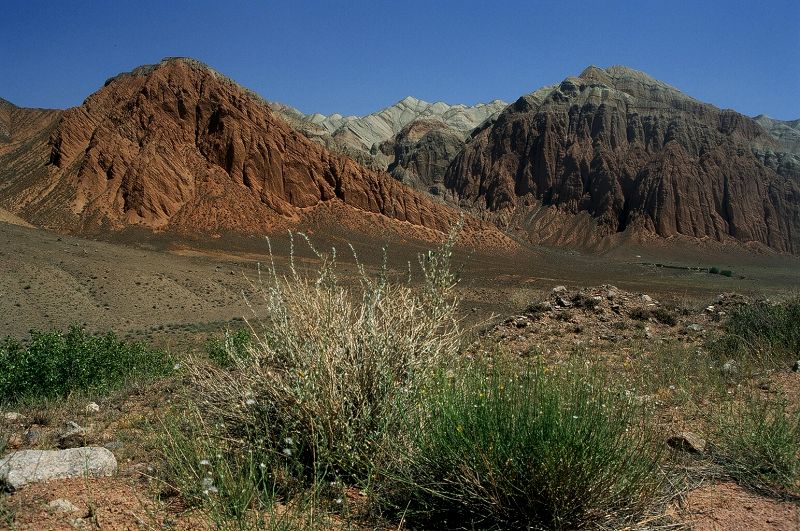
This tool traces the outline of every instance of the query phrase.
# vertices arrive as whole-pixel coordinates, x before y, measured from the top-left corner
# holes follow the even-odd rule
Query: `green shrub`
[[[65,333],[54,331],[48,332],[32,330],[28,341],[23,343],[8,337],[0,341],[0,402],[15,402],[24,398],[51,398],[64,396],[74,391],[105,391],[132,379],[166,373],[173,366],[170,358],[161,351],[151,349],[140,343],[126,343],[120,340],[112,333],[101,335],[91,334],[74,325]]]
[[[240,329],[234,332],[226,330],[222,339],[212,338],[207,341],[205,347],[206,352],[211,360],[223,367],[228,367],[232,365],[235,358],[244,358],[247,354],[247,348],[252,344],[252,337],[250,331],[246,329]]]
[[[273,266],[263,284],[257,286],[266,308],[244,354],[230,342],[226,353],[231,362],[228,368],[199,361],[188,366],[193,393],[203,399],[199,415],[207,425],[225,426],[220,437],[236,443],[238,450],[258,454],[273,475],[275,491],[286,493],[324,478],[365,482],[374,466],[375,455],[389,432],[403,416],[403,405],[429,377],[428,373],[457,354],[461,337],[452,290],[456,280],[448,267],[454,236],[440,249],[420,258],[424,281],[420,287],[388,281],[385,267],[376,277],[370,277],[360,265],[360,286],[349,287],[338,282],[335,249],[330,256],[315,252],[322,265],[314,278],[301,277],[291,260],[289,277],[280,277]]]
[[[520,371],[503,366],[474,364],[459,375],[443,375],[423,400],[404,433],[409,439],[390,463],[381,492],[386,504],[414,519],[439,528],[469,528],[474,527],[571,529],[601,522],[606,524],[642,509],[652,502],[660,486],[659,444],[646,425],[642,409],[589,370],[549,372],[540,366]]]
[[[723,270],[719,272],[720,275],[728,277],[732,277],[733,273],[731,270]]]
[[[713,456],[737,482],[759,491],[779,497],[800,498],[800,412],[789,413],[783,402],[772,402],[751,398],[744,404],[730,405],[718,414],[716,437],[713,447]]]
[[[720,269],[718,267],[714,266],[713,266],[708,270],[710,274],[718,274],[720,273]]]

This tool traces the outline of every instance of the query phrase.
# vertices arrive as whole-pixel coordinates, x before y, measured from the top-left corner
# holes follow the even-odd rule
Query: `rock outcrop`
[[[382,219],[408,223],[408,232],[418,229],[446,231],[460,215],[403,186],[387,174],[370,171],[346,157],[331,152],[304,137],[275,116],[262,99],[195,60],[176,58],[114,77],[78,107],[61,112],[54,123],[38,132],[24,160],[4,155],[0,196],[4,207],[38,225],[64,230],[88,232],[138,225],[151,229],[211,233],[227,230],[245,233],[262,233],[280,229],[312,216],[319,221],[321,207],[344,211],[337,222],[352,220],[360,216],[377,215]],[[467,230],[478,229],[478,223],[468,219]]]
[[[495,122],[479,131],[448,168],[444,183],[468,208],[488,210],[502,222],[522,223],[534,240],[563,241],[577,237],[594,239],[627,230],[667,237],[678,235],[724,241],[732,237],[744,242],[758,242],[780,251],[800,253],[800,183],[766,166],[753,152],[755,146],[779,148],[777,142],[755,121],[738,113],[699,102],[642,73],[624,67],[588,68],[579,76],[520,98],[497,117]]]

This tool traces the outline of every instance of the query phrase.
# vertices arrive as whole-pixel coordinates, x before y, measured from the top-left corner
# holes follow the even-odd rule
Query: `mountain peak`
[[[159,70],[187,66],[193,70],[206,74],[210,74],[227,80],[233,83],[233,81],[228,78],[201,61],[188,57],[166,57],[158,63],[141,65],[127,72],[123,72],[106,80],[104,87],[121,79],[132,77],[146,77]]]

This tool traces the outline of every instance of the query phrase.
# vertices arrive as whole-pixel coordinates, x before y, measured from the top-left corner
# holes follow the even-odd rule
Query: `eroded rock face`
[[[444,184],[461,198],[465,206],[488,209],[506,218],[546,219],[543,223],[530,222],[532,238],[558,241],[574,234],[574,224],[563,222],[563,214],[590,216],[579,224],[598,238],[628,229],[666,236],[680,235],[724,241],[731,237],[747,242],[756,241],[780,251],[800,252],[800,187],[797,182],[765,166],[752,151],[754,146],[778,148],[776,141],[751,119],[730,110],[721,110],[688,97],[675,89],[640,72],[621,67],[602,69],[589,67],[582,74],[523,97],[500,114],[494,124],[479,131],[448,168]]]
[[[370,171],[348,158],[324,149],[276,118],[262,99],[202,64],[189,59],[171,59],[112,78],[80,106],[63,112],[47,137],[46,149],[33,150],[31,168],[21,166],[16,159],[7,161],[3,202],[39,225],[68,230],[88,231],[137,225],[147,228],[197,232],[227,230],[246,233],[267,232],[297,221],[320,204],[332,203],[443,232],[458,220],[458,214],[401,185],[386,174]]]
[[[439,120],[421,119],[409,124],[391,140],[381,145],[381,150],[390,153],[394,160],[387,169],[396,179],[415,188],[425,190],[435,195],[442,195],[445,191],[443,185],[446,169],[464,145],[463,135]]]

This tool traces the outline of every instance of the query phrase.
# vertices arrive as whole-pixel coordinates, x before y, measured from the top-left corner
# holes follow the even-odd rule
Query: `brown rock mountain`
[[[392,160],[387,170],[398,180],[415,188],[426,190],[434,195],[442,195],[444,191],[443,183],[446,169],[464,145],[463,135],[440,120],[420,119],[407,125],[393,138],[383,143],[381,148]]]
[[[26,149],[13,152],[0,146],[0,203],[9,210],[38,225],[69,231],[91,231],[123,228],[130,225],[189,232],[212,232],[228,230],[246,233],[267,232],[309,219],[368,226],[380,223],[406,222],[403,231],[446,231],[458,218],[459,214],[406,187],[384,173],[372,172],[346,157],[329,152],[274,117],[264,101],[204,65],[189,59],[170,59],[114,77],[78,107],[40,117],[30,110],[28,121],[41,120],[28,136]],[[10,121],[0,114],[5,139],[16,139],[16,119]],[[495,229],[468,219],[467,231],[499,234]]]
[[[461,199],[462,204],[476,210],[487,209],[500,221],[523,225],[534,240],[583,241],[627,230],[668,236],[679,235],[724,241],[732,237],[745,242],[759,242],[780,251],[800,253],[800,184],[790,175],[780,175],[762,163],[754,153],[754,146],[779,148],[775,140],[753,120],[738,113],[701,103],[642,73],[622,67],[603,69],[589,67],[580,75],[520,98],[484,129],[476,133],[446,171],[445,185]]]

